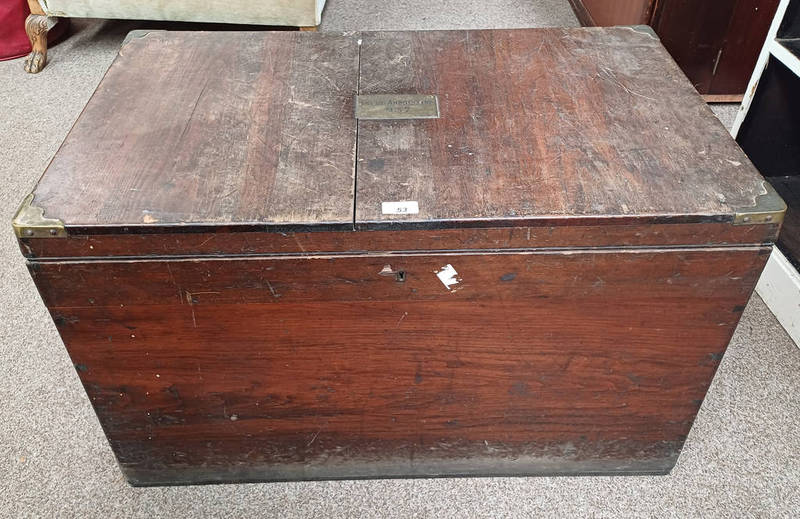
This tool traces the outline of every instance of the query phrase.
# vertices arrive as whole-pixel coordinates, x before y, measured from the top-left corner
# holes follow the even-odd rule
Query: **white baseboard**
[[[763,300],[796,345],[800,346],[800,275],[776,246],[772,252],[770,257],[757,285],[756,291]]]

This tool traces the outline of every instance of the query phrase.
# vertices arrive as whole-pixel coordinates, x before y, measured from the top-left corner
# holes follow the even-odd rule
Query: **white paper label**
[[[452,265],[448,264],[440,269],[436,274],[437,276],[447,289],[450,290],[453,285],[457,285],[461,280],[458,278],[458,274]]]
[[[418,214],[419,210],[418,201],[396,201],[394,202],[382,202],[382,214]]]

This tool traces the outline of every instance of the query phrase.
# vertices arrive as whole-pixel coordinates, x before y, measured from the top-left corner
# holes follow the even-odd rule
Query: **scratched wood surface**
[[[352,227],[355,126],[352,114],[358,67],[358,46],[355,38],[324,34],[228,32],[155,32],[128,41],[38,184],[35,203],[69,225],[155,225],[248,222],[270,224],[288,223]]]
[[[655,38],[629,28],[560,29],[370,33],[363,36],[360,89],[361,94],[396,93],[438,94],[442,117],[436,120],[359,121],[357,206],[356,223],[363,229],[401,221],[435,221],[445,225],[472,219],[594,216],[600,219],[611,216],[730,215],[738,208],[753,206],[755,197],[763,192],[760,176]],[[418,215],[382,215],[382,201],[419,201]]]
[[[346,257],[60,262],[32,264],[31,271],[123,469],[134,484],[338,477],[469,474],[663,473],[671,469],[769,252],[765,247],[568,253],[401,255]],[[447,263],[457,269],[460,281],[448,290],[433,273]],[[378,274],[388,264],[407,273],[404,282]]]
[[[567,224],[578,218],[606,221],[620,218],[641,223],[676,218],[703,220],[729,217],[738,209],[751,206],[763,190],[760,177],[654,38],[626,27],[348,34],[154,32],[127,43],[36,188],[36,202],[48,216],[62,219],[71,233],[83,234],[87,226],[125,233],[136,227],[256,224],[352,228],[354,209],[357,228],[373,228],[402,221],[444,226],[468,222],[559,220]],[[356,126],[352,99],[358,88],[360,67],[360,93],[437,93],[443,117],[430,121],[362,121],[359,125],[357,169],[354,164]],[[381,201],[418,200],[421,213],[407,216],[381,215]],[[355,210],[352,190],[357,175],[358,194]]]

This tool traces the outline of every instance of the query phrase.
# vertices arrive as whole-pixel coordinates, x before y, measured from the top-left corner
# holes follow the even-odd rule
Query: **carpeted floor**
[[[95,20],[75,20],[71,38],[51,50],[51,62],[38,77],[24,74],[21,60],[0,63],[0,223],[0,347],[0,516],[157,517],[509,517],[532,516],[575,517],[790,517],[800,509],[800,437],[797,422],[800,411],[800,350],[793,345],[757,295],[750,302],[673,474],[664,477],[576,478],[500,478],[316,482],[135,489],[125,483],[68,357],[26,271],[8,223],[19,202],[33,186],[111,62],[126,31],[152,24]],[[373,2],[366,0],[328,0],[322,30],[472,28],[577,25],[566,0],[466,0]],[[729,124],[736,107],[715,108]]]

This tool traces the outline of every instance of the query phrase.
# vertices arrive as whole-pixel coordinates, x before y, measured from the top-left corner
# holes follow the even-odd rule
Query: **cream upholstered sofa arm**
[[[160,0],[34,0],[40,4],[46,15],[60,17],[80,17],[203,22],[298,26],[319,26],[322,9],[326,0],[174,0],[167,2]]]
[[[314,27],[319,25],[326,0],[172,0],[168,2],[161,0],[28,0],[32,14],[26,23],[26,30],[34,48],[26,60],[25,69],[30,72],[39,72],[46,62],[46,33],[53,23],[52,17],[129,19],[221,23]]]

